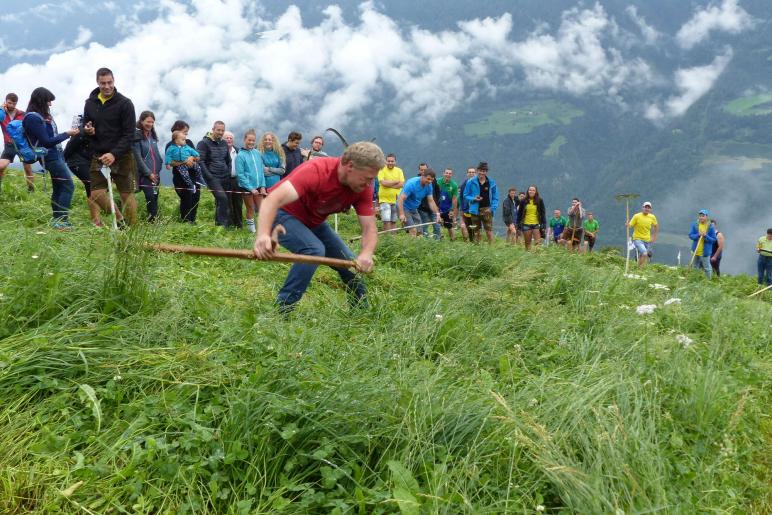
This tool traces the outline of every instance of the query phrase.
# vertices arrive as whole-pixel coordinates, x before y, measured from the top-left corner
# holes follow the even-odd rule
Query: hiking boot
[[[68,231],[73,229],[73,225],[67,220],[63,220],[59,219],[60,220],[55,220],[51,222],[51,226],[54,230],[63,231]]]
[[[254,219],[248,219],[246,222],[247,229],[252,233],[256,233],[256,228]]]

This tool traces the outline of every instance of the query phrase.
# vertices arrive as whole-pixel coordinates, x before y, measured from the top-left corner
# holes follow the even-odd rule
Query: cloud
[[[716,57],[711,64],[676,70],[674,77],[674,81],[679,91],[678,95],[672,96],[665,101],[663,107],[653,104],[648,107],[645,116],[651,120],[659,120],[667,116],[676,117],[685,113],[689,107],[710,90],[715,82],[723,72],[733,57],[733,51],[728,47],[724,53]]]
[[[84,8],[86,5],[83,0],[71,0],[61,3],[62,2],[52,3],[48,2],[32,6],[20,11],[0,15],[0,23],[7,23],[18,24],[20,20],[24,21],[35,17],[34,23],[46,22],[47,23],[58,23],[60,19],[58,16],[52,16],[52,13],[71,13]]]
[[[661,33],[647,23],[644,17],[639,14],[636,6],[630,5],[624,10],[639,29],[643,37],[646,44],[651,45],[655,44],[661,36]]]
[[[92,31],[84,27],[80,26],[78,28],[78,33],[73,43],[73,46],[81,46],[87,43],[92,39],[93,35]]]
[[[61,42],[53,48],[5,51],[50,57],[40,65],[16,64],[0,75],[0,81],[13,87],[23,98],[35,87],[43,84],[57,94],[56,111],[66,120],[81,110],[86,97],[94,87],[94,71],[106,65],[115,71],[117,88],[133,100],[137,111],[153,109],[160,129],[168,128],[176,118],[190,122],[193,137],[204,133],[215,119],[222,119],[236,131],[250,127],[284,134],[294,129],[316,132],[330,126],[343,128],[345,133],[372,137],[376,131],[414,135],[429,134],[452,111],[481,96],[495,96],[499,90],[517,88],[602,97],[625,107],[630,99],[636,103],[660,75],[643,59],[630,55],[629,34],[624,34],[600,4],[566,10],[555,30],[544,24],[520,41],[512,38],[513,21],[510,14],[462,21],[451,30],[431,31],[395,20],[378,10],[374,2],[363,2],[353,17],[334,4],[326,8],[308,24],[298,6],[290,5],[280,16],[268,18],[259,4],[248,0],[142,0],[115,17],[115,27],[122,39],[109,47],[95,40],[89,29],[80,26],[72,44]],[[689,79],[701,69],[692,69],[676,75],[679,93],[660,108],[659,117],[674,116],[705,91]]]
[[[738,5],[738,0],[724,0],[720,6],[712,5],[697,10],[691,19],[682,26],[676,35],[677,42],[683,49],[690,49],[708,38],[711,31],[722,31],[737,34],[754,26],[754,20],[747,12]]]
[[[524,41],[512,45],[511,50],[512,61],[523,68],[527,82],[535,88],[569,92],[576,95],[589,93],[602,94],[617,97],[623,88],[634,88],[651,80],[652,72],[648,64],[638,58],[624,59],[622,51],[613,46],[613,38],[619,31],[614,21],[610,19],[601,5],[597,4],[591,9],[571,9],[563,13],[561,23],[555,35],[545,33],[540,29]]]
[[[728,161],[715,164],[703,163],[699,170],[694,176],[674,184],[663,198],[655,203],[656,213],[661,225],[660,230],[686,236],[691,223],[696,220],[696,210],[705,208],[709,210],[726,239],[721,268],[723,273],[737,274],[754,272],[756,262],[755,243],[765,232],[772,217],[772,206],[766,198],[772,184],[770,163],[759,168],[745,167],[753,158],[736,157]],[[690,256],[689,247],[685,246],[681,249],[687,263]]]

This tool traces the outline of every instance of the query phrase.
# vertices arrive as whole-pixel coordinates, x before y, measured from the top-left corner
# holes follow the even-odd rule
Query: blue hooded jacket
[[[704,243],[703,252],[703,257],[711,257],[713,246],[717,240],[715,228],[712,223],[708,223],[708,230],[703,239]],[[698,227],[698,222],[696,221],[692,223],[689,237],[692,241],[691,249],[693,253],[696,249],[700,238]]]
[[[480,185],[478,177],[474,176],[467,181],[465,186],[463,195],[468,204],[469,213],[475,215],[479,214],[479,201],[475,200],[476,197],[480,195]],[[488,177],[487,180],[490,184],[490,205],[491,213],[494,215],[499,202],[499,197],[497,187],[495,181]]]

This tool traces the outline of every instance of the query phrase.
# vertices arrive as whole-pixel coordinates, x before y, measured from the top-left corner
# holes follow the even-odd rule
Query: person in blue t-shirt
[[[401,192],[397,199],[397,206],[400,220],[404,226],[408,227],[421,224],[421,219],[418,208],[425,197],[431,211],[434,214],[436,223],[440,223],[441,219],[440,213],[438,207],[433,198],[433,183],[436,178],[435,172],[431,169],[426,169],[420,176],[411,178],[406,181]],[[417,233],[415,227],[409,230],[411,236],[416,236]]]

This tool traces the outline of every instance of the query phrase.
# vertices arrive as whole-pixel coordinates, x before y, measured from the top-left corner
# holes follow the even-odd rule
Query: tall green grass
[[[75,209],[76,230],[65,235],[46,229],[44,213],[35,215],[43,193],[28,196],[6,180],[0,202],[2,247],[0,270],[0,513],[533,513],[542,508],[549,513],[765,513],[770,511],[770,298],[746,299],[755,286],[749,278],[728,277],[711,284],[700,275],[655,266],[645,270],[646,281],[622,279],[622,261],[611,252],[577,257],[552,247],[528,252],[499,243],[491,247],[408,239],[405,235],[383,238],[376,257],[377,272],[368,278],[371,308],[351,312],[335,272],[320,269],[296,313],[287,321],[271,305],[288,269],[285,265],[154,254],[141,249],[146,240],[247,248],[252,242],[246,231],[224,231],[208,226],[212,206],[206,197],[198,227],[172,223],[175,199],[164,191],[165,221],[119,234],[87,228],[85,208]],[[652,315],[636,315],[636,305],[658,304]],[[355,220],[344,217],[341,231],[353,235]],[[682,298],[681,304],[662,306],[669,297]],[[652,289],[652,283],[666,284],[670,291]],[[685,346],[677,337],[685,335],[694,342]]]

